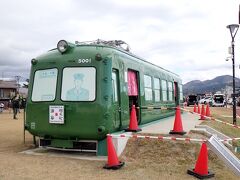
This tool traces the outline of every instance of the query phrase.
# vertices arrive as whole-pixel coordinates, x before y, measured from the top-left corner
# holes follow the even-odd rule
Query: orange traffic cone
[[[198,105],[198,112],[196,113],[200,114],[201,110],[199,103]]]
[[[210,111],[209,104],[207,104],[206,109],[206,116],[209,117],[211,116]]]
[[[137,132],[142,130],[139,128],[138,129],[138,125],[136,113],[135,105],[132,105],[131,113],[130,115],[130,119],[129,128],[127,129],[125,129],[125,131],[130,132]]]
[[[114,147],[112,142],[112,138],[109,134],[107,137],[107,145],[108,159],[108,163],[102,168],[107,169],[113,169],[115,170],[121,168],[124,164],[124,162],[119,161]]]
[[[183,131],[182,122],[181,115],[181,111],[179,105],[176,109],[175,116],[175,118],[173,130],[170,131],[169,134],[175,134],[184,135],[186,132]]]
[[[187,169],[187,173],[196,177],[200,179],[202,179],[214,177],[214,174],[208,171],[208,152],[206,143],[203,143],[201,148],[200,153],[199,155],[194,169],[188,170]]]
[[[197,112],[196,109],[196,104],[195,102],[193,112],[196,113]]]
[[[200,118],[199,120],[205,120],[206,118],[205,119],[205,114],[204,103],[202,106]]]

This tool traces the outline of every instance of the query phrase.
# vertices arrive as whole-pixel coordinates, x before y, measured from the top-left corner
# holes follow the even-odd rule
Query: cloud
[[[61,39],[65,39],[73,42],[76,40],[81,41],[94,40],[98,38],[108,40],[117,39],[121,39],[127,42],[130,46],[133,53],[149,61],[179,74],[180,74],[184,82],[196,79],[206,80],[210,77],[220,75],[227,73],[231,74],[231,62],[226,62],[225,59],[228,55],[227,48],[230,44],[230,35],[226,27],[227,24],[238,23],[238,3],[234,0],[222,1],[214,0],[204,3],[200,0],[190,1],[192,0],[174,0],[170,1],[158,0],[107,0],[103,1],[91,0],[86,1],[82,0],[63,0],[59,1],[55,0],[49,1],[12,0],[10,1],[2,1],[0,9],[1,13],[0,20],[1,25],[0,34],[1,43],[0,46],[0,73],[13,76],[20,74],[25,77],[29,75],[31,59],[50,49],[55,48],[57,43]],[[240,40],[237,34],[236,41],[236,49],[239,48]],[[236,59],[240,57],[239,51],[236,51]],[[240,73],[236,70],[238,77]],[[238,60],[235,65],[238,66]]]

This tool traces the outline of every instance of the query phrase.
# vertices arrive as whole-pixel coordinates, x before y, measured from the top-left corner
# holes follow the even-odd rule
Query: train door
[[[174,82],[174,97],[176,106],[180,105],[179,104],[179,96],[178,87],[178,83],[176,82]]]
[[[114,116],[114,128],[120,128],[121,126],[121,107],[120,94],[119,90],[120,92],[119,86],[120,88],[119,83],[119,74],[118,70],[114,69],[112,71],[112,79],[113,95],[113,100]]]
[[[132,105],[135,105],[135,107],[139,107],[140,106],[139,91],[139,73],[136,71],[132,70],[128,70],[127,76],[128,80],[128,90],[129,104],[129,108],[131,113],[131,109]],[[138,123],[140,123],[140,109],[138,108],[136,108],[137,116]]]

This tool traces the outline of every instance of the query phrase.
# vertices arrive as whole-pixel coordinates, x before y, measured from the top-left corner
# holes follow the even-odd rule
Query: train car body
[[[56,48],[32,60],[32,63],[26,112],[26,118],[25,129],[29,131],[32,135],[40,138],[40,145],[54,148],[77,149],[95,149],[105,143],[106,134],[122,130],[128,127],[129,123],[131,105],[138,107],[137,112],[137,117],[139,125],[166,117],[174,114],[174,110],[168,109],[152,109],[146,107],[175,107],[182,103],[182,82],[179,76],[173,73],[146,61],[117,46],[123,41],[98,41],[90,43],[80,43],[72,44],[65,41],[61,40]],[[89,143],[96,144],[90,147]]]

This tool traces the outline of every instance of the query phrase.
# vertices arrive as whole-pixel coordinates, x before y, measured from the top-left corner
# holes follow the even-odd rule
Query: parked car
[[[225,102],[226,104],[225,99],[225,95],[223,94],[214,94],[213,97],[213,106],[220,106],[221,107],[225,106]]]
[[[187,98],[187,106],[194,105],[194,104],[198,104],[197,95],[189,95]]]
[[[202,104],[212,104],[213,99],[211,98],[213,97],[206,97],[204,98],[199,100],[199,103]]]

